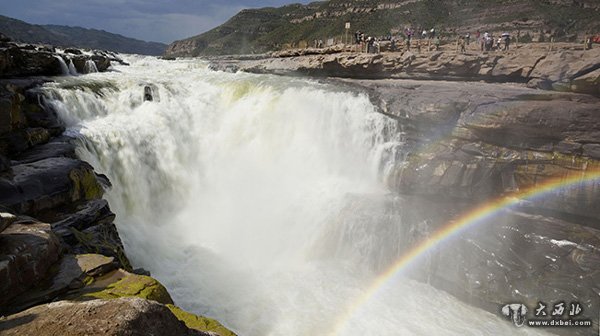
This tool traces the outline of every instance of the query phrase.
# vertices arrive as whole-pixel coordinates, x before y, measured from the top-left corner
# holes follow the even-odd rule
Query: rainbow
[[[570,176],[550,179],[527,189],[507,196],[503,196],[483,204],[475,208],[450,222],[435,232],[426,239],[415,246],[409,251],[403,255],[390,267],[376,278],[362,295],[355,300],[338,320],[334,327],[332,335],[339,335],[344,329],[346,325],[368,301],[386,287],[387,283],[391,281],[426,252],[443,242],[451,239],[461,232],[492,217],[505,209],[512,207],[522,200],[541,196],[560,189],[600,180],[600,170],[577,173]]]

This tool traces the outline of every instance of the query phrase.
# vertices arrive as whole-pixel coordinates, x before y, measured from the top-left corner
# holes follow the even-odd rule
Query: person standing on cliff
[[[510,35],[508,33],[504,33],[503,32],[502,37],[504,41],[504,51],[508,51],[509,50],[510,40]]]
[[[412,28],[407,28],[405,32],[406,36],[406,50],[409,51],[410,51],[411,43],[414,32]]]

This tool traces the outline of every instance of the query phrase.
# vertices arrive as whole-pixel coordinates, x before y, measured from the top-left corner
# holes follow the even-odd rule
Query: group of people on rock
[[[485,51],[500,50],[508,51],[510,47],[510,34],[505,32],[496,40],[493,35],[487,32],[486,32],[480,37],[480,33],[478,30],[477,36],[480,42],[481,51]]]
[[[356,31],[354,35],[355,43],[356,44],[361,46],[361,49],[363,49],[368,53],[378,53],[380,48],[380,40],[382,40],[375,37],[365,35],[364,33],[359,30],[360,31]],[[362,48],[365,45],[366,49]]]
[[[389,35],[385,38],[378,38],[366,35],[360,29],[354,33],[354,41],[356,45],[360,45],[362,51],[369,53],[379,53],[381,41],[385,40],[390,41],[390,51],[396,51],[399,49],[411,50],[411,47],[416,49],[420,52],[422,47],[425,46],[430,50],[440,50],[441,39],[437,36],[435,28],[419,30],[421,33],[416,33],[414,29],[410,27],[406,27],[403,33],[404,37],[404,41],[403,45],[399,44],[402,39]],[[496,38],[490,33],[477,31],[473,39],[470,32],[458,37],[456,41],[457,51],[465,52],[472,41],[478,41],[480,45],[481,51],[487,51],[502,50],[506,51],[510,50],[511,38],[510,34],[505,32]],[[415,36],[419,37],[414,43]],[[426,43],[422,40],[428,40]]]

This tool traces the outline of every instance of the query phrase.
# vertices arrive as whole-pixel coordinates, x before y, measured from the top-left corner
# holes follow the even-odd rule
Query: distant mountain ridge
[[[574,39],[588,32],[600,33],[600,0],[330,0],[310,3],[306,5],[296,4],[275,8],[248,9],[243,10],[219,27],[199,35],[172,43],[167,49],[166,56],[191,56],[260,53],[277,50],[294,43],[298,46],[312,45],[315,39],[325,39],[329,37],[344,38],[344,22],[351,22],[350,37],[356,29],[373,36],[385,36],[393,32],[402,31],[407,25],[416,28],[435,28],[440,32],[449,33],[454,30],[459,33],[481,31],[499,32],[505,29],[515,33],[519,32],[528,39],[542,39],[551,34],[560,39]]]
[[[147,42],[100,30],[66,26],[54,25],[35,25],[19,20],[0,15],[0,31],[14,40],[27,43],[34,43],[49,44],[64,47],[73,47],[105,50],[109,50],[122,53],[128,53],[150,55],[162,55],[168,45],[162,43],[154,42]]]

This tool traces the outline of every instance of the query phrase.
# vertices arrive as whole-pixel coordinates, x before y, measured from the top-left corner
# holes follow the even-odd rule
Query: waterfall
[[[94,73],[98,72],[97,66],[93,60],[87,60],[85,63],[84,68],[84,72],[85,74]]]
[[[73,59],[69,59],[68,70],[69,73],[74,76],[78,75],[78,73],[74,64],[72,60]]]
[[[367,96],[331,85],[298,78],[211,72],[201,60],[160,61],[154,58],[129,56],[130,67],[116,66],[119,71],[72,78],[43,86],[47,100],[69,126],[67,133],[79,139],[78,154],[111,179],[113,187],[106,196],[117,217],[116,222],[127,252],[136,267],[145,267],[167,287],[177,304],[190,311],[214,317],[242,335],[320,335],[326,333],[366,287],[400,253],[398,247],[411,233],[411,223],[402,222],[403,201],[390,193],[383,181],[403,145],[396,122],[378,113]],[[359,320],[351,322],[347,335],[454,335],[534,334],[533,330],[517,329],[497,316],[465,304],[426,284],[401,278],[382,296],[374,298]],[[150,84],[160,100],[144,101],[144,88]]]
[[[57,55],[54,55],[54,56],[58,61],[60,65],[61,69],[62,75],[69,75],[69,69],[67,65],[62,57]]]

